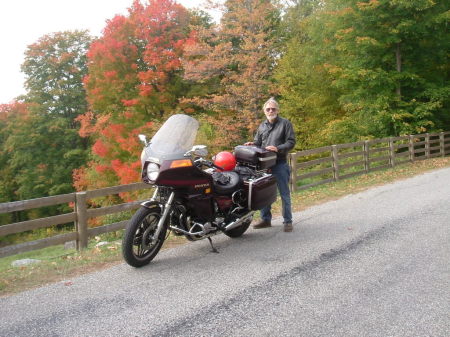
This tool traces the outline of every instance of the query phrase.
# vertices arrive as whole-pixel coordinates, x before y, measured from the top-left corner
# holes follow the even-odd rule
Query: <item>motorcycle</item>
[[[155,187],[152,198],[143,203],[127,224],[122,243],[122,252],[125,262],[134,267],[141,267],[149,264],[158,253],[170,231],[191,241],[208,239],[213,251],[217,252],[210,237],[221,232],[231,238],[241,237],[249,227],[255,211],[275,202],[277,190],[275,177],[267,171],[276,161],[276,154],[253,146],[237,146],[234,150],[234,155],[229,152],[220,160],[211,161],[206,159],[208,151],[205,145],[194,145],[199,124],[193,117],[181,114],[177,114],[170,117],[155,134],[149,143],[144,135],[138,136],[145,145],[141,155],[142,171],[142,181]]]

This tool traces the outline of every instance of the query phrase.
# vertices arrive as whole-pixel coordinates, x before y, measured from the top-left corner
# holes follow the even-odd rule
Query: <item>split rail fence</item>
[[[79,192],[35,199],[4,203],[0,203],[0,214],[20,211],[38,208],[48,206],[67,204],[71,203],[75,205],[73,212],[49,217],[36,219],[4,225],[0,227],[0,237],[11,234],[23,232],[63,224],[74,224],[74,231],[68,233],[56,235],[42,239],[7,246],[0,248],[0,257],[3,257],[73,241],[75,241],[77,249],[86,248],[88,243],[88,238],[101,234],[116,231],[125,228],[127,221],[121,221],[97,227],[89,228],[88,223],[89,219],[122,212],[139,208],[140,205],[144,200],[97,208],[88,208],[89,200],[121,193],[134,191],[138,190],[149,189],[148,194],[152,192],[149,185],[142,183],[135,183],[133,184],[123,185],[88,191]]]
[[[417,160],[426,159],[450,154],[450,132],[436,133],[386,138],[345,144],[341,144],[312,149],[290,154],[291,176],[291,187],[293,191],[301,190],[361,174]],[[74,231],[37,240],[6,246],[0,248],[0,257],[3,257],[65,243],[75,241],[78,250],[87,247],[89,237],[93,237],[101,234],[115,231],[125,228],[127,220],[113,223],[97,227],[89,228],[88,223],[89,219],[122,212],[137,209],[142,201],[137,201],[99,208],[89,208],[89,200],[121,193],[147,189],[146,194],[152,195],[151,187],[143,183],[136,183],[100,189],[21,201],[9,202],[0,204],[0,214],[23,211],[42,207],[66,204],[75,204],[74,211],[69,213],[43,218],[14,223],[0,226],[0,237],[13,234],[64,224],[73,224]]]
[[[290,155],[291,177],[291,187],[292,191],[307,189],[311,187],[351,177],[413,161],[443,156],[450,154],[450,132],[442,132],[377,139],[351,143],[334,145],[292,153]]]

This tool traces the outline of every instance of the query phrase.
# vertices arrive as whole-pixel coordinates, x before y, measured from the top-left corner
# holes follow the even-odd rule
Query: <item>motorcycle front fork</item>
[[[162,215],[157,225],[156,231],[155,232],[151,239],[152,242],[157,241],[162,230],[168,216],[171,210],[173,201],[175,196],[175,192],[171,192],[171,193],[165,205],[160,204],[163,208],[163,210]],[[158,189],[157,187],[151,199],[152,202],[156,201],[157,193],[158,195]]]

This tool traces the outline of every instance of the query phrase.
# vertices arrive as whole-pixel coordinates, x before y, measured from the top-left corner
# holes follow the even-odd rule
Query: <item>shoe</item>
[[[254,230],[255,229],[259,229],[271,227],[271,222],[269,221],[262,220],[257,223],[253,225]]]
[[[293,231],[293,227],[292,223],[285,223],[283,229],[284,232],[291,232]]]

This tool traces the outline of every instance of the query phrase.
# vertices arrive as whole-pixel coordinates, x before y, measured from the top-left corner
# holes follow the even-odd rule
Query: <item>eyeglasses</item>
[[[266,108],[265,110],[266,112],[275,111],[273,112],[277,111],[277,108]]]

